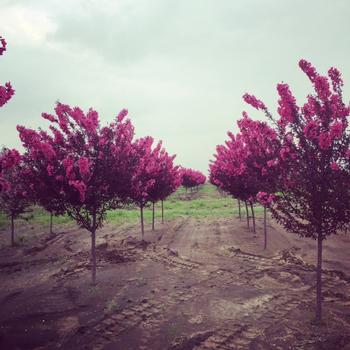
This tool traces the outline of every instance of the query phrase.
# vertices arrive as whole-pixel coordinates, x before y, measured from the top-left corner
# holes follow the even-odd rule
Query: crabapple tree
[[[14,221],[19,215],[25,212],[26,208],[30,206],[31,202],[29,195],[27,186],[25,182],[28,172],[28,171],[22,157],[18,151],[3,148],[0,153],[1,175],[0,208],[11,220],[11,245],[15,246],[15,238]]]
[[[274,200],[265,202],[275,219],[288,231],[317,240],[317,275],[316,298],[316,320],[321,322],[322,314],[322,244],[325,239],[348,225],[350,213],[350,194],[348,190],[350,183],[350,138],[347,119],[350,113],[350,107],[343,102],[342,90],[343,82],[340,72],[334,67],[330,68],[327,77],[318,73],[312,64],[302,59],[298,64],[309,79],[315,92],[308,95],[306,103],[301,106],[297,105],[296,100],[287,83],[281,83],[276,86],[279,95],[278,110],[279,117],[274,118],[263,102],[248,94],[244,95],[244,100],[255,108],[264,112],[267,117],[273,124],[281,145],[278,157],[278,167],[281,175],[276,178],[278,194]],[[258,196],[264,199],[268,193],[260,193]]]
[[[75,220],[79,226],[85,228],[91,234],[91,249],[92,283],[96,284],[96,230],[103,225],[107,210],[119,208],[128,198],[134,164],[136,160],[135,151],[132,142],[134,135],[134,129],[129,119],[125,119],[128,110],[123,110],[118,114],[117,118],[105,127],[101,127],[98,113],[91,108],[85,113],[79,108],[57,103],[54,114],[43,113],[42,117],[50,122],[49,131],[28,129],[22,126],[17,127],[23,145],[26,151],[25,157],[32,172],[31,176],[40,182],[38,186],[33,182],[32,187],[35,191],[50,189],[47,193],[47,203],[57,201],[67,214]]]

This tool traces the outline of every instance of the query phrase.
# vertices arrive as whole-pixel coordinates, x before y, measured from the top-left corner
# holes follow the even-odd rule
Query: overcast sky
[[[0,59],[0,82],[11,81],[16,91],[14,98],[0,110],[0,143],[9,147],[20,147],[15,125],[20,124],[35,128],[42,125],[41,112],[52,112],[56,100],[86,109],[92,107],[98,111],[103,124],[112,120],[120,109],[127,108],[136,129],[136,137],[148,135],[161,139],[169,152],[177,154],[177,162],[184,166],[198,169],[206,173],[216,145],[225,141],[227,129],[236,131],[236,122],[241,116],[242,110],[247,110],[252,118],[263,119],[262,115],[246,105],[241,98],[245,92],[251,92],[262,99],[275,113],[277,97],[275,86],[280,81],[288,82],[301,104],[312,86],[298,67],[298,59],[303,58],[310,60],[324,74],[330,66],[336,66],[342,71],[345,83],[344,96],[349,101],[350,67],[350,0],[243,0],[17,0],[0,0],[0,34],[8,40],[8,50]]]

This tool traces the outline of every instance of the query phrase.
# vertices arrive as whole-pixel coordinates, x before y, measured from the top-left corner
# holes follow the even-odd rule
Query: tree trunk
[[[318,233],[318,237],[317,241],[318,245],[317,260],[317,278],[316,297],[316,320],[319,324],[320,323],[322,319],[322,247],[323,239],[321,233]]]
[[[91,256],[92,274],[92,284],[95,285],[96,285],[96,213],[93,213],[93,219],[91,235]]]
[[[165,201],[161,200],[161,204],[162,218],[162,225],[164,222],[164,202]]]
[[[91,256],[92,274],[92,284],[95,285],[96,285],[96,230],[93,230],[91,233]]]
[[[142,241],[144,241],[144,219],[143,210],[143,206],[142,204],[140,208],[141,216],[141,229],[142,237]]]
[[[268,249],[267,248],[267,211],[265,206],[264,208],[264,250]]]
[[[11,218],[11,245],[13,248],[15,244],[14,237],[14,216],[12,213]]]
[[[251,210],[252,214],[253,228],[254,235],[255,233],[256,235],[256,231],[255,218],[253,203],[251,201],[250,203]]]
[[[50,216],[50,234],[53,234],[53,215],[51,211]]]
[[[240,221],[242,217],[241,216],[241,206],[239,198],[237,201],[238,201],[238,205],[239,215]]]
[[[248,206],[246,201],[245,200],[246,213],[247,227],[250,228],[249,215]]]
[[[152,231],[156,230],[155,229],[155,204],[156,203],[152,202]]]

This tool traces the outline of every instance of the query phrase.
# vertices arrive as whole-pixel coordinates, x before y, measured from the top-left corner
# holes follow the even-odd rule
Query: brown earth
[[[146,244],[141,244],[139,226],[117,228],[107,224],[98,234],[98,284],[93,288],[90,283],[89,257],[90,235],[83,230],[70,227],[52,236],[44,235],[36,243],[0,250],[0,349],[118,349],[184,350],[215,349],[320,349],[325,350],[350,349],[350,236],[338,235],[325,242],[323,285],[324,323],[318,326],[314,322],[315,280],[315,242],[288,234],[275,224],[269,225],[269,249],[262,251],[262,221],[258,218],[258,235],[254,236],[245,226],[245,222],[235,218],[180,218],[162,225],[158,223],[155,233],[147,229]]]

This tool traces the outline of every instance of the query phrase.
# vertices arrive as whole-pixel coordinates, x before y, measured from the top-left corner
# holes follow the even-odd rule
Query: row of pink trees
[[[206,176],[199,171],[188,168],[182,168],[181,171],[181,183],[182,185],[186,190],[196,188],[201,185],[203,185],[206,181]]]
[[[238,126],[240,131],[236,136],[229,132],[229,140],[223,145],[217,146],[217,152],[214,156],[215,160],[210,163],[210,182],[238,200],[239,212],[239,217],[241,218],[240,202],[244,201],[246,209],[247,226],[250,227],[248,204],[251,209],[254,233],[256,233],[255,217],[254,210],[254,203],[258,199],[257,196],[260,191],[276,192],[274,177],[278,176],[277,157],[279,144],[276,132],[263,122],[251,120],[244,111],[242,119],[238,121]],[[264,250],[267,246],[266,208],[264,211]],[[266,199],[271,200],[272,196]]]
[[[98,113],[91,108],[86,114],[79,108],[57,103],[54,115],[43,112],[42,117],[50,122],[49,131],[29,129],[23,126],[17,127],[25,152],[23,160],[26,165],[26,183],[34,195],[35,201],[54,215],[66,213],[91,234],[92,281],[96,284],[96,230],[102,226],[108,210],[120,208],[132,201],[141,208],[142,237],[143,235],[143,208],[150,201],[163,200],[179,186],[178,168],[173,165],[174,156],[170,157],[161,147],[161,143],[152,149],[153,140],[150,136],[134,141],[134,128],[130,120],[126,118],[128,111],[123,109],[114,121],[105,127],[101,127]]]
[[[11,245],[14,246],[14,219],[23,213],[30,203],[28,196],[27,189],[24,185],[22,179],[25,177],[23,160],[18,151],[13,149],[9,149],[3,148],[0,152],[0,207],[11,220]],[[10,82],[8,82],[4,85],[0,85],[0,108],[2,107],[11,99],[15,92]],[[5,39],[0,36],[0,56],[3,55],[7,48],[7,43]]]
[[[174,166],[173,161],[176,156],[169,156],[160,142],[153,149],[152,146],[154,141],[152,137],[146,137],[135,141],[134,147],[137,149],[138,161],[132,180],[130,197],[135,204],[140,208],[141,226],[142,240],[144,237],[144,208],[148,203],[152,202],[152,230],[154,230],[155,224],[155,202],[162,201],[162,223],[164,219],[164,212],[163,201],[180,186],[180,167]]]
[[[350,184],[350,138],[347,119],[350,113],[350,107],[343,102],[342,91],[343,81],[337,68],[330,68],[327,76],[321,76],[309,62],[302,60],[298,63],[313,85],[314,93],[309,95],[306,103],[302,106],[297,105],[296,100],[286,83],[276,85],[279,96],[278,119],[273,116],[262,101],[249,94],[244,95],[244,100],[256,109],[264,112],[271,126],[266,125],[261,129],[253,126],[252,121],[246,117],[239,123],[241,134],[230,138],[239,146],[233,145],[219,146],[215,162],[211,166],[212,181],[219,186],[238,186],[240,190],[245,191],[244,186],[248,184],[249,178],[245,176],[247,167],[252,174],[256,168],[261,170],[261,176],[248,191],[254,194],[256,199],[271,211],[273,217],[288,231],[317,240],[317,262],[316,319],[321,322],[322,314],[322,243],[329,236],[347,227],[350,219],[350,193],[348,189]],[[230,164],[228,152],[238,153],[236,161],[241,161],[240,170]],[[241,177],[242,185],[235,181],[236,176]],[[257,183],[258,189],[254,188]]]
[[[29,207],[31,203],[30,193],[28,193],[28,189],[24,180],[27,174],[27,170],[22,158],[18,151],[3,148],[0,153],[0,208],[7,216],[11,222],[11,245],[14,246],[15,238],[15,230],[14,225],[15,219]]]

